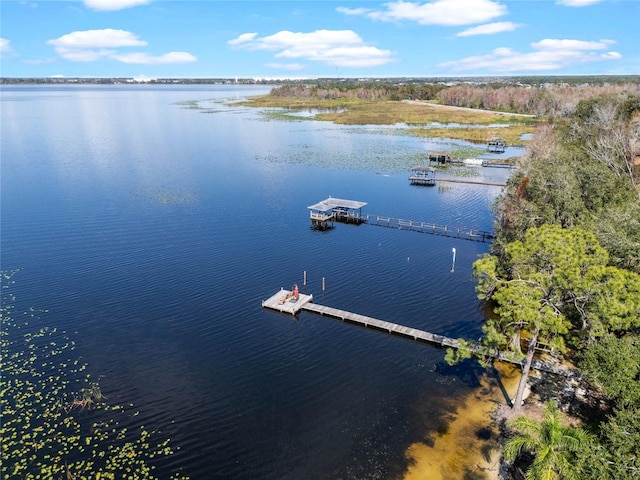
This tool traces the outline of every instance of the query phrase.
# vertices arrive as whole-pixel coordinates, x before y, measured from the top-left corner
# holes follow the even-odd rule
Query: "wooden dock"
[[[413,328],[381,320],[351,312],[321,305],[309,303],[304,306],[303,310],[320,315],[338,319],[348,323],[352,323],[411,339],[415,341],[421,341],[442,347],[458,348],[459,344],[458,340]]]
[[[287,313],[296,316],[300,311],[304,311],[322,316],[328,317],[393,335],[443,348],[452,348],[456,349],[460,347],[460,343],[457,339],[386,321],[344,310],[313,303],[313,295],[300,295],[297,301],[293,299],[291,291],[282,289],[268,299],[262,302],[262,307],[283,313]],[[554,374],[570,377],[576,375],[576,372],[535,360],[533,361],[532,368]],[[502,352],[496,352],[488,355],[498,360],[523,366],[523,360],[517,360],[509,357]],[[471,346],[472,351],[479,353],[480,348]]]
[[[484,185],[495,186],[499,186],[503,187],[507,185],[505,184],[507,183],[482,181],[478,180],[462,179],[458,178],[454,179],[447,179],[439,178],[438,181],[441,182],[459,183],[472,184]]]
[[[414,167],[410,170],[413,172],[409,178],[411,185],[417,185],[434,186],[436,183],[435,175],[437,170],[432,167]]]
[[[290,314],[295,315],[302,309],[304,305],[313,301],[313,296],[311,295],[299,294],[299,298],[295,299],[292,291],[281,288],[281,290],[269,298],[269,299],[262,302],[262,307]]]
[[[309,206],[312,228],[323,230],[333,228],[334,222],[355,224],[359,225],[368,223],[372,225],[408,230],[425,233],[481,242],[489,242],[495,239],[493,233],[485,231],[445,225],[439,225],[434,223],[410,220],[398,219],[387,216],[373,215],[369,214],[363,215],[362,208],[368,204],[366,202],[329,197],[319,203]],[[435,181],[431,174],[435,174],[435,169],[428,167],[416,167],[412,170],[422,172],[426,176],[419,176],[421,182],[428,182]],[[459,181],[454,179],[449,181]]]
[[[310,211],[310,217],[312,224],[315,228],[324,229],[330,228],[334,220],[345,223],[354,223],[359,224],[364,222],[362,215],[362,208],[368,204],[365,202],[329,197],[324,200],[308,207]]]
[[[391,228],[396,228],[402,230],[410,230],[420,233],[424,233],[480,242],[490,242],[495,239],[495,235],[490,232],[465,228],[412,220],[399,219],[385,216],[367,214],[363,218],[366,224]]]

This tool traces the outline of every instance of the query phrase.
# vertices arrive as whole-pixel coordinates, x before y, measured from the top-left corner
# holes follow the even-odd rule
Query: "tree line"
[[[287,97],[316,98],[320,100],[334,100],[340,98],[351,98],[366,101],[372,101],[389,100],[393,101],[406,100],[429,100],[434,99],[438,92],[447,88],[447,85],[423,83],[396,84],[384,82],[368,81],[364,82],[319,82],[315,84],[294,84],[288,83],[271,90],[270,95],[277,97]]]
[[[601,415],[585,418],[582,427],[568,427],[563,424],[555,403],[549,403],[544,420],[539,422],[519,416],[510,423],[513,432],[505,447],[505,458],[515,460],[527,451],[534,459],[527,464],[527,478],[631,479],[640,477],[640,99],[636,89],[608,88],[580,90],[567,96],[562,114],[539,128],[495,206],[497,240],[489,253],[473,263],[479,297],[493,308],[497,316],[486,321],[480,343],[485,351],[501,350],[523,360],[522,375],[512,409],[520,409],[531,362],[542,346],[558,358],[571,360],[578,368],[584,384],[602,395]],[[471,355],[471,349],[448,353],[449,361],[458,361]]]
[[[273,88],[269,94],[276,97],[291,97],[314,98],[321,100],[332,100],[340,98],[350,98],[366,101],[378,101],[382,100],[395,101],[407,100],[430,101],[452,106],[501,111],[507,113],[531,114],[552,121],[556,118],[564,118],[571,116],[581,102],[587,102],[596,97],[607,96],[615,97],[629,93],[640,96],[640,81],[621,81],[616,82],[586,83],[577,85],[568,83],[517,83],[493,82],[482,84],[475,82],[450,84],[445,82],[425,83],[394,83],[374,81],[344,82],[289,83]]]

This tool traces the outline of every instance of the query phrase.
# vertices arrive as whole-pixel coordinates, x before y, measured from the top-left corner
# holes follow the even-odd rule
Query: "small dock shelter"
[[[501,153],[505,152],[506,147],[506,143],[503,138],[499,137],[492,137],[487,142],[487,151],[494,153]]]
[[[409,178],[411,185],[419,185],[434,186],[436,183],[435,177],[436,169],[432,167],[424,167],[419,166],[411,168],[411,175]]]
[[[328,222],[338,221],[348,223],[355,223],[359,224],[365,221],[362,216],[362,208],[368,204],[365,202],[330,197],[322,201],[308,207],[310,211],[310,218],[313,225],[322,228],[327,228]]]
[[[445,151],[429,151],[428,154],[428,158],[430,163],[443,164],[451,163],[452,159],[451,155]]]

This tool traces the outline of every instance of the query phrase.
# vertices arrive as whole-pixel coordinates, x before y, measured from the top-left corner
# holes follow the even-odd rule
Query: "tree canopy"
[[[527,346],[527,357],[515,404],[519,406],[519,396],[528,372],[526,368],[535,342],[547,343],[559,353],[565,344],[571,347],[570,353],[587,381],[604,395],[606,402],[599,404],[605,415],[587,419],[587,426],[595,433],[593,443],[576,451],[575,473],[585,479],[631,479],[640,477],[640,298],[640,108],[640,97],[634,89],[582,97],[570,109],[550,123],[540,127],[521,158],[502,195],[495,204],[497,240],[489,254],[474,264],[480,296],[493,304],[498,317],[487,320],[482,344],[509,350],[524,357],[523,347]],[[532,450],[536,458],[528,473],[535,479],[536,463],[544,458],[543,439],[539,439]]]
[[[510,351],[515,356],[523,356],[522,345],[525,340],[528,344],[525,367],[514,405],[518,409],[530,364],[539,342],[559,352],[564,351],[566,340],[572,338],[582,341],[638,323],[640,309],[640,276],[608,265],[608,252],[600,246],[592,233],[578,228],[567,229],[556,225],[544,225],[527,231],[522,241],[518,240],[507,244],[502,260],[493,254],[485,256],[474,263],[474,274],[478,281],[477,289],[481,298],[492,302],[497,317],[488,320],[484,327],[483,346],[490,350]],[[622,281],[628,288],[619,288]]]

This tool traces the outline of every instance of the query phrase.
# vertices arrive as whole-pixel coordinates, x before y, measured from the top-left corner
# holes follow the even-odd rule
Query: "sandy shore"
[[[407,480],[455,480],[459,479],[498,480],[501,454],[497,440],[498,430],[490,416],[498,406],[506,403],[504,391],[513,399],[520,375],[519,369],[511,365],[496,364],[501,378],[485,374],[482,378],[480,387],[465,397],[454,402],[456,411],[445,431],[435,437],[432,445],[417,443],[412,444],[406,453],[411,465],[403,478]]]

